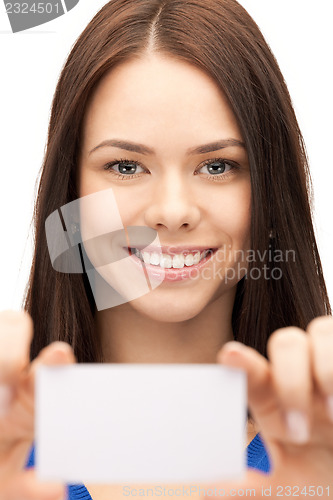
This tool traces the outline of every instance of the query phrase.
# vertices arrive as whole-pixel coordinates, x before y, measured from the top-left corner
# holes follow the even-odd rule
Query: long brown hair
[[[45,220],[53,211],[77,198],[76,172],[80,140],[80,129],[88,99],[94,87],[107,71],[118,64],[154,51],[193,64],[211,76],[226,95],[237,119],[246,145],[250,164],[252,193],[251,248],[265,256],[261,264],[271,270],[278,267],[282,273],[279,279],[248,279],[256,262],[249,262],[248,274],[238,283],[232,318],[235,339],[255,348],[266,357],[267,338],[277,328],[294,325],[305,329],[310,320],[320,315],[331,314],[330,306],[312,224],[312,187],[305,147],[286,85],[277,63],[255,22],[235,0],[112,0],[97,13],[76,42],[62,70],[53,100],[46,150],[34,213],[35,252],[23,307],[32,315],[35,330],[30,353],[32,360],[45,345],[55,340],[63,340],[71,344],[79,362],[104,361],[94,326],[95,305],[85,274],[60,274],[53,269],[48,253],[45,232]],[[284,256],[291,248],[294,252],[294,260],[271,261],[267,249],[281,251]],[[269,238],[271,228],[274,234]]]

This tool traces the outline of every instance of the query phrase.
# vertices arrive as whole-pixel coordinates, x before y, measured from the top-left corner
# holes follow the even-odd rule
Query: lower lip
[[[145,263],[134,254],[131,254],[131,257],[135,263],[140,265],[140,266],[144,265],[147,271],[149,276],[154,276],[164,281],[173,282],[184,280],[193,277],[198,278],[198,271],[200,271],[216,252],[216,248],[212,253],[209,254],[197,264],[190,266],[185,266],[179,269],[171,268],[161,268],[160,266],[148,264]]]

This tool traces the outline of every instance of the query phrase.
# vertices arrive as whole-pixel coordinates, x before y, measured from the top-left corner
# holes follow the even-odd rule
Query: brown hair
[[[246,145],[250,164],[252,192],[251,247],[255,252],[267,253],[261,265],[279,267],[283,276],[279,279],[248,279],[254,263],[249,262],[248,273],[238,284],[232,319],[235,339],[255,348],[266,357],[267,338],[277,328],[294,325],[304,329],[312,318],[331,313],[312,222],[312,187],[305,148],[286,85],[277,63],[255,22],[235,0],[112,0],[97,13],[76,42],[62,70],[53,100],[46,150],[34,213],[35,251],[24,306],[33,318],[35,331],[30,354],[32,360],[45,345],[55,340],[63,340],[72,345],[79,363],[102,361],[103,357],[94,326],[95,304],[85,274],[60,274],[52,268],[46,244],[45,221],[49,214],[78,197],[76,187],[76,169],[80,144],[80,130],[87,102],[95,85],[107,71],[122,62],[142,57],[151,50],[193,64],[211,76],[226,95],[237,119]],[[267,250],[269,246],[272,251],[279,249],[285,256],[287,250],[295,250],[294,261],[271,262]],[[272,240],[268,237],[271,227],[275,230]]]

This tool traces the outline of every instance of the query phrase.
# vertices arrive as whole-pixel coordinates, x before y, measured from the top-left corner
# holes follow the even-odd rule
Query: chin
[[[196,304],[189,304],[188,300],[173,302],[169,303],[164,301],[161,304],[161,301],[151,300],[151,296],[145,296],[130,302],[133,309],[138,313],[153,321],[171,323],[181,322],[189,320],[200,314],[203,308],[203,304],[201,303],[200,307]]]

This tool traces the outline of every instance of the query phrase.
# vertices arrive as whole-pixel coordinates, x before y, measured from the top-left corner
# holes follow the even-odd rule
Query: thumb
[[[230,341],[224,345],[217,355],[217,362],[226,365],[242,369],[246,372],[247,378],[248,404],[252,417],[258,426],[261,436],[264,440],[266,449],[270,456],[271,462],[275,468],[279,460],[279,456],[277,444],[282,439],[286,439],[287,434],[279,402],[274,385],[269,361],[253,348],[236,341]]]
[[[1,485],[2,489],[0,496],[0,500],[14,500],[18,499],[33,500],[67,500],[67,488],[66,484],[58,482],[42,482],[38,480],[35,468],[29,468],[26,470],[21,471],[5,483]]]
[[[37,357],[31,362],[27,383],[29,392],[33,398],[35,394],[35,384],[36,372],[39,366],[44,365],[63,365],[76,363],[77,361],[72,348],[68,343],[60,341],[56,341],[48,345],[42,349]]]
[[[246,372],[247,376],[249,406],[253,412],[253,417],[266,414],[267,410],[271,403],[275,402],[274,391],[272,391],[272,380],[268,361],[254,349],[238,341],[230,341],[224,345],[217,355],[217,362],[226,365],[242,369]]]

